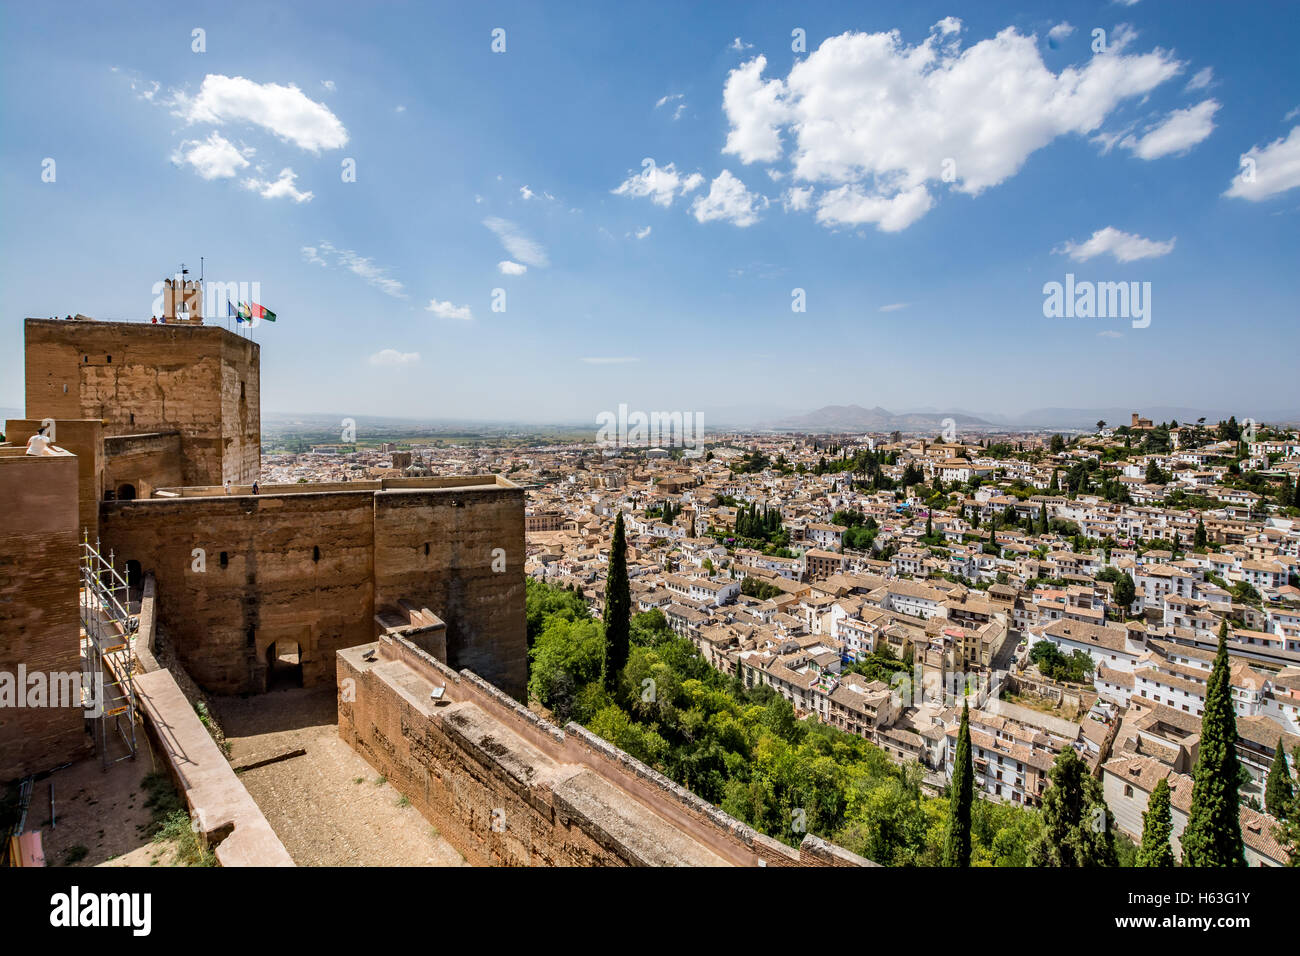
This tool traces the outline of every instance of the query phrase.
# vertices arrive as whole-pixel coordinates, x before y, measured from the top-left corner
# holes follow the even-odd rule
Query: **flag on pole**
[[[249,307],[250,309],[250,314],[252,318],[260,318],[270,322],[276,321],[276,315],[275,313],[256,303],[251,303]]]
[[[241,323],[251,321],[251,313],[248,305],[242,301],[240,301],[237,313],[237,322]]]
[[[227,300],[227,311],[228,317],[238,317],[234,306],[228,298]]]

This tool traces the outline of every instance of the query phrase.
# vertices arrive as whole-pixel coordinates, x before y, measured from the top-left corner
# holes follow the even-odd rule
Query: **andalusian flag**
[[[240,300],[236,317],[237,323],[251,321],[251,313],[248,305]]]
[[[259,318],[269,322],[274,322],[276,319],[276,314],[262,306],[255,303],[250,303],[251,318]]]

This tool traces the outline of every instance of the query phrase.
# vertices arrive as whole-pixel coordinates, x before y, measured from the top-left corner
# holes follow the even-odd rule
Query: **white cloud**
[[[680,101],[684,99],[684,94],[677,93],[675,94],[668,94],[660,98],[655,104],[655,109],[658,109],[668,104],[676,101]]]
[[[392,297],[400,299],[407,298],[403,284],[390,276],[388,268],[375,265],[373,259],[360,256],[351,250],[339,250],[329,241],[321,240],[316,247],[303,247],[304,258],[309,262],[319,261],[320,265],[325,265],[325,257],[333,256],[336,264],[359,276],[369,284]]]
[[[425,309],[433,313],[440,318],[463,320],[473,320],[473,315],[471,309],[468,305],[464,306],[456,306],[449,301],[440,301],[433,298]]]
[[[1194,91],[1207,88],[1210,86],[1213,80],[1213,71],[1212,67],[1206,67],[1199,71],[1190,79],[1185,88],[1185,91]]]
[[[745,164],[757,161],[771,162],[781,158],[782,148],[779,127],[791,119],[791,110],[785,99],[786,87],[780,79],[762,80],[762,74],[766,66],[766,58],[760,55],[731,71],[724,86],[723,105],[731,126],[723,152],[737,154]]]
[[[729,46],[730,49],[738,51],[742,51],[753,48],[753,44],[745,42],[739,37],[735,37]]]
[[[526,201],[533,198],[536,194],[526,185],[520,187],[520,196]]]
[[[739,227],[747,227],[758,221],[758,213],[768,207],[768,200],[762,196],[748,191],[742,182],[727,170],[723,170],[712,182],[708,195],[697,197],[691,207],[692,213],[700,223],[720,220],[730,222]]]
[[[782,197],[783,208],[787,211],[804,211],[810,207],[814,191],[813,187],[792,187],[786,190]]]
[[[342,147],[348,142],[348,134],[340,120],[325,106],[308,98],[299,88],[272,83],[260,84],[242,77],[207,74],[197,96],[191,99],[183,93],[176,93],[172,104],[176,114],[190,123],[250,123],[262,127],[282,139],[311,152]]]
[[[705,178],[699,173],[681,175],[672,162],[660,167],[651,160],[643,166],[642,173],[632,173],[625,181],[612,191],[613,194],[636,198],[648,197],[657,205],[669,207],[677,196],[686,194],[702,186]]]
[[[1075,32],[1075,27],[1068,22],[1063,21],[1052,27],[1048,32],[1048,36],[1051,40],[1059,42]]]
[[[1288,111],[1283,118],[1283,122],[1288,122],[1297,117],[1300,116],[1300,105]]]
[[[248,149],[242,152],[214,130],[206,141],[190,140],[181,142],[172,154],[172,162],[178,165],[185,163],[191,165],[200,177],[207,180],[233,177],[249,164],[244,154],[252,154],[254,150]]]
[[[394,111],[399,114],[405,112],[407,108],[404,104],[396,106]]]
[[[1065,254],[1077,261],[1086,261],[1100,255],[1111,254],[1118,262],[1125,263],[1147,258],[1157,258],[1169,254],[1174,248],[1176,237],[1166,241],[1157,241],[1124,232],[1109,226],[1094,232],[1090,238],[1082,243],[1067,241],[1053,251],[1059,254]]]
[[[897,311],[907,308],[912,303],[904,302],[894,303],[881,306],[878,311],[885,313]]]
[[[505,260],[498,263],[498,270],[505,275],[516,276],[525,274],[527,271],[527,266],[519,263],[508,260]]]
[[[326,268],[328,264],[327,261],[319,255],[317,247],[309,246],[303,246],[301,250],[304,260],[310,264],[316,264]]]
[[[1241,156],[1240,171],[1224,195],[1230,197],[1259,201],[1300,186],[1300,125],[1293,128],[1285,139],[1280,138],[1264,147],[1255,146]]]
[[[511,221],[495,217],[484,219],[484,225],[497,235],[503,246],[513,259],[532,267],[545,268],[550,264],[544,247],[522,233],[517,225]]]
[[[420,354],[416,352],[403,353],[391,348],[382,350],[369,357],[369,364],[373,366],[394,367],[401,367],[415,364],[420,361]]]
[[[585,357],[580,360],[588,364],[600,365],[617,364],[625,364],[638,362],[640,358],[632,357]]]
[[[295,187],[296,175],[291,168],[286,167],[280,171],[278,178],[273,181],[263,180],[251,177],[243,180],[243,186],[248,189],[259,193],[265,199],[288,198],[299,204],[311,200],[314,194],[310,191],[300,191]]]
[[[1128,136],[1121,141],[1121,145],[1130,150],[1141,159],[1150,160],[1185,151],[1206,139],[1215,128],[1213,117],[1221,105],[1213,98],[1191,107],[1172,111],[1159,123],[1139,138]]]
[[[651,233],[652,227],[648,225],[643,228],[634,231],[635,238],[639,240],[648,237]]]
[[[929,211],[934,202],[924,184],[890,196],[867,192],[860,185],[853,184],[839,187],[823,194],[819,202],[816,217],[817,221],[827,226],[856,226],[873,222],[883,232],[895,232],[905,229]]]
[[[331,80],[321,80],[321,86],[328,92],[334,92],[336,88],[335,82]]]
[[[946,158],[955,164],[955,189],[973,196],[1014,176],[1030,155],[1065,134],[1091,135],[1123,101],[1146,94],[1181,71],[1183,65],[1163,50],[1125,56],[1121,51],[1136,36],[1130,27],[1112,29],[1108,52],[1055,72],[1046,67],[1037,41],[1012,27],[963,49],[959,40],[960,21],[950,18],[935,25],[923,43],[907,45],[898,31],[871,34],[850,32],[827,39],[783,78],[765,79],[766,57],[757,56],[728,73],[722,103],[730,126],[724,150],[746,163],[773,163],[787,157],[794,179],[831,186],[818,203],[818,219],[829,226],[873,221],[883,230],[906,228],[933,205],[926,182],[942,179]]]

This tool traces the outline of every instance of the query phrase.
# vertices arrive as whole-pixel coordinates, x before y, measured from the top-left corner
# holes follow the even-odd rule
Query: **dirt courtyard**
[[[213,697],[213,710],[226,735],[233,767],[296,864],[310,866],[465,866],[465,859],[389,784],[337,736],[335,687],[331,685],[311,689],[293,688],[245,697]]]
[[[35,785],[28,818],[28,829],[42,829],[42,844],[48,866],[139,866],[172,865],[175,851],[169,841],[155,841],[147,834],[155,815],[147,805],[145,778],[152,771],[166,772],[166,768],[153,754],[143,733],[137,758],[114,763],[105,771],[99,756],[91,756],[55,772]],[[54,790],[54,816],[51,822],[50,787]]]

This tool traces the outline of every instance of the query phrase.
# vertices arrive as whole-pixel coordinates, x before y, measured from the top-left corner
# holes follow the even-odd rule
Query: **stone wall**
[[[0,575],[0,675],[8,684],[7,693],[25,693],[25,688],[16,685],[20,666],[28,676],[42,674],[48,688],[51,675],[76,675],[80,687],[79,596],[78,458],[71,455],[42,457],[24,456],[18,447],[0,450]],[[92,741],[85,729],[84,711],[78,698],[69,706],[16,707],[17,700],[7,700],[0,707],[0,782],[47,770],[92,753]]]
[[[233,496],[105,502],[101,511],[101,537],[105,547],[114,549],[118,562],[139,560],[142,572],[156,577],[160,619],[179,658],[202,688],[215,693],[262,692],[267,686],[269,648],[290,641],[299,646],[304,686],[333,680],[333,651],[373,639],[373,495],[363,492],[280,495]]]
[[[376,610],[406,600],[427,608],[445,623],[449,659],[476,664],[477,671],[516,697],[524,695],[526,642],[523,561],[523,491],[507,482],[499,484],[491,476],[401,481],[392,489],[388,482],[340,483],[320,492],[311,485],[269,487],[261,494],[224,495],[219,489],[144,500],[103,502],[100,537],[119,562],[139,561],[141,572],[156,576],[160,618],[179,657],[199,685],[214,693],[260,692],[266,688],[271,645],[298,644],[304,685],[334,681],[334,651],[373,641]],[[493,550],[502,551],[495,572]]]
[[[102,419],[106,437],[175,430],[181,434],[182,479],[185,484],[222,484],[224,480],[249,481],[256,479],[260,458],[260,353],[258,344],[216,326],[159,325],[140,323],[28,319],[25,324],[26,408],[29,418]]]
[[[509,484],[437,489],[384,490],[375,495],[375,604],[394,605],[403,598],[428,607],[446,623],[447,662],[454,668],[470,668],[520,700],[525,696],[527,682],[523,510],[523,490]]]
[[[92,544],[97,537],[99,504],[105,487],[105,455],[103,425],[99,420],[78,420],[56,419],[54,423],[54,444],[78,457],[78,529],[86,532]],[[42,419],[10,419],[6,424],[5,433],[8,440],[17,447],[25,447],[27,439],[36,434],[42,425]]]
[[[110,437],[105,440],[105,457],[104,488],[116,498],[122,498],[129,484],[132,498],[148,498],[156,488],[174,486],[182,482],[182,468],[181,435],[177,432],[164,432]]]
[[[376,644],[338,653],[339,733],[421,811],[470,862],[477,865],[562,866],[728,866],[871,865],[867,861],[810,835],[798,851],[752,830],[576,724],[559,730],[468,670],[456,672],[401,638],[382,637]],[[441,703],[430,697],[440,687]]]

